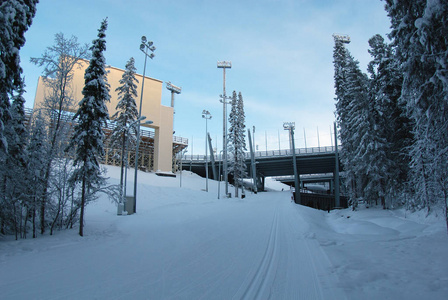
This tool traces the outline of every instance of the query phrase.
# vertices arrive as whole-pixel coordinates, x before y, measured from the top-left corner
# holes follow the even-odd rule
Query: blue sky
[[[182,94],[176,95],[175,108],[175,134],[190,139],[189,155],[204,153],[205,120],[200,117],[203,109],[209,110],[213,117],[208,123],[209,132],[219,151],[222,147],[223,112],[219,97],[222,92],[222,69],[216,69],[217,60],[230,60],[233,68],[226,71],[226,88],[228,95],[234,90],[242,93],[245,105],[246,125],[249,129],[255,126],[255,139],[260,151],[265,149],[268,138],[267,148],[271,150],[282,149],[289,147],[287,132],[282,129],[283,121],[296,122],[296,147],[305,147],[305,134],[307,147],[331,145],[330,130],[335,119],[333,68],[333,33],[349,34],[352,41],[347,47],[358,61],[364,72],[370,59],[368,52],[368,39],[376,33],[384,35],[389,32],[390,23],[385,11],[383,0],[343,0],[339,1],[295,0],[228,0],[224,1],[204,0],[89,0],[40,0],[32,25],[25,35],[27,41],[20,53],[27,85],[26,106],[32,108],[38,77],[43,70],[29,63],[30,57],[39,57],[47,47],[53,45],[55,33],[61,32],[68,36],[75,35],[81,43],[90,43],[95,38],[102,19],[108,17],[106,61],[110,65],[123,69],[130,57],[135,57],[137,72],[143,73],[144,56],[139,49],[141,36],[145,35],[157,47],[155,59],[148,61],[146,72],[148,76],[182,87]],[[164,86],[162,94],[162,104],[170,106],[170,93]]]

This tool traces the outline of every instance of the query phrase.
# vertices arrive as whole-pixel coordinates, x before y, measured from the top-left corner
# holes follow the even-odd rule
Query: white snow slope
[[[137,214],[117,217],[116,206],[105,197],[87,206],[85,237],[78,237],[76,229],[57,232],[52,236],[16,241],[6,238],[0,239],[0,299],[331,299],[448,299],[448,238],[443,218],[423,218],[416,214],[405,217],[403,211],[385,211],[377,209],[362,209],[356,212],[344,210],[327,213],[290,203],[290,192],[248,193],[245,199],[217,199],[217,182],[209,180],[209,193],[200,190],[205,188],[205,180],[195,175],[183,172],[181,189],[178,178],[158,177],[150,173],[139,173]],[[110,183],[118,183],[118,168],[109,167]]]

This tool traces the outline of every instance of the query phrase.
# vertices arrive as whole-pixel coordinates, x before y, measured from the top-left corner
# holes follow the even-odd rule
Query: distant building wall
[[[154,150],[154,170],[159,171],[168,172],[172,171],[173,139],[173,108],[161,105],[161,99],[163,83],[162,81],[145,76],[144,88],[142,106],[142,116],[146,116],[145,122],[149,120],[154,122],[150,125],[142,125],[155,129]],[[110,102],[106,104],[110,117],[116,112],[116,107],[118,103],[118,94],[115,90],[120,85],[119,81],[122,77],[124,70],[113,67],[106,67],[108,73],[107,78],[110,85],[110,93],[111,97]],[[89,62],[83,60],[79,68],[75,68],[71,87],[74,99],[74,105],[69,110],[75,113],[78,109],[78,104],[83,98],[82,92],[84,85],[84,74]],[[34,109],[41,108],[45,98],[50,93],[50,89],[46,86],[44,80],[40,76],[38,83],[34,105]],[[138,95],[136,99],[137,108],[139,109],[143,77],[144,76],[136,74]]]

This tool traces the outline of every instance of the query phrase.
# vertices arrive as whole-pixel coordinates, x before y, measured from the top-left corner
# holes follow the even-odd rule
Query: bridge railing
[[[335,151],[335,146],[325,146],[321,147],[300,148],[294,149],[297,156],[301,155],[318,154],[327,153],[331,153]],[[292,156],[292,149],[285,149],[283,150],[279,150],[255,151],[255,157],[269,157],[288,156]],[[205,161],[207,157],[203,154],[199,154],[197,155],[186,155],[183,157],[183,161]],[[214,157],[216,161],[221,161],[221,155],[216,155],[215,153]],[[246,159],[250,159],[250,152],[245,152]],[[210,162],[210,155],[208,155],[208,159]]]

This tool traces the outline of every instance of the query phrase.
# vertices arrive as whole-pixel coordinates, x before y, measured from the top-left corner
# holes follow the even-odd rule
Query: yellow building
[[[145,121],[151,120],[153,123],[149,125],[145,124],[144,126],[152,128],[155,132],[142,130],[139,152],[139,168],[146,170],[169,172],[173,171],[173,155],[187,146],[189,140],[173,136],[173,108],[161,105],[161,100],[163,83],[162,81],[145,76],[142,106],[142,116],[146,116]],[[119,81],[122,77],[124,70],[109,66],[106,68],[111,97],[110,102],[106,104],[111,117],[116,111],[116,107],[118,103],[118,94],[115,90],[120,85]],[[82,92],[84,85],[84,74],[89,62],[83,60],[79,67],[75,67],[73,77],[71,89],[73,93],[74,101],[74,106],[69,110],[75,113],[78,109],[78,104],[83,98]],[[34,110],[38,109],[43,107],[44,100],[50,92],[49,88],[45,83],[44,79],[40,77],[38,83],[34,105]],[[104,161],[107,164],[118,164],[111,154],[114,151],[118,151],[118,149],[107,149]],[[136,74],[138,95],[136,100],[138,109],[139,107],[143,76]],[[133,150],[128,153],[130,160],[130,165],[133,165],[135,154]],[[106,136],[110,133],[111,129],[106,129]]]

